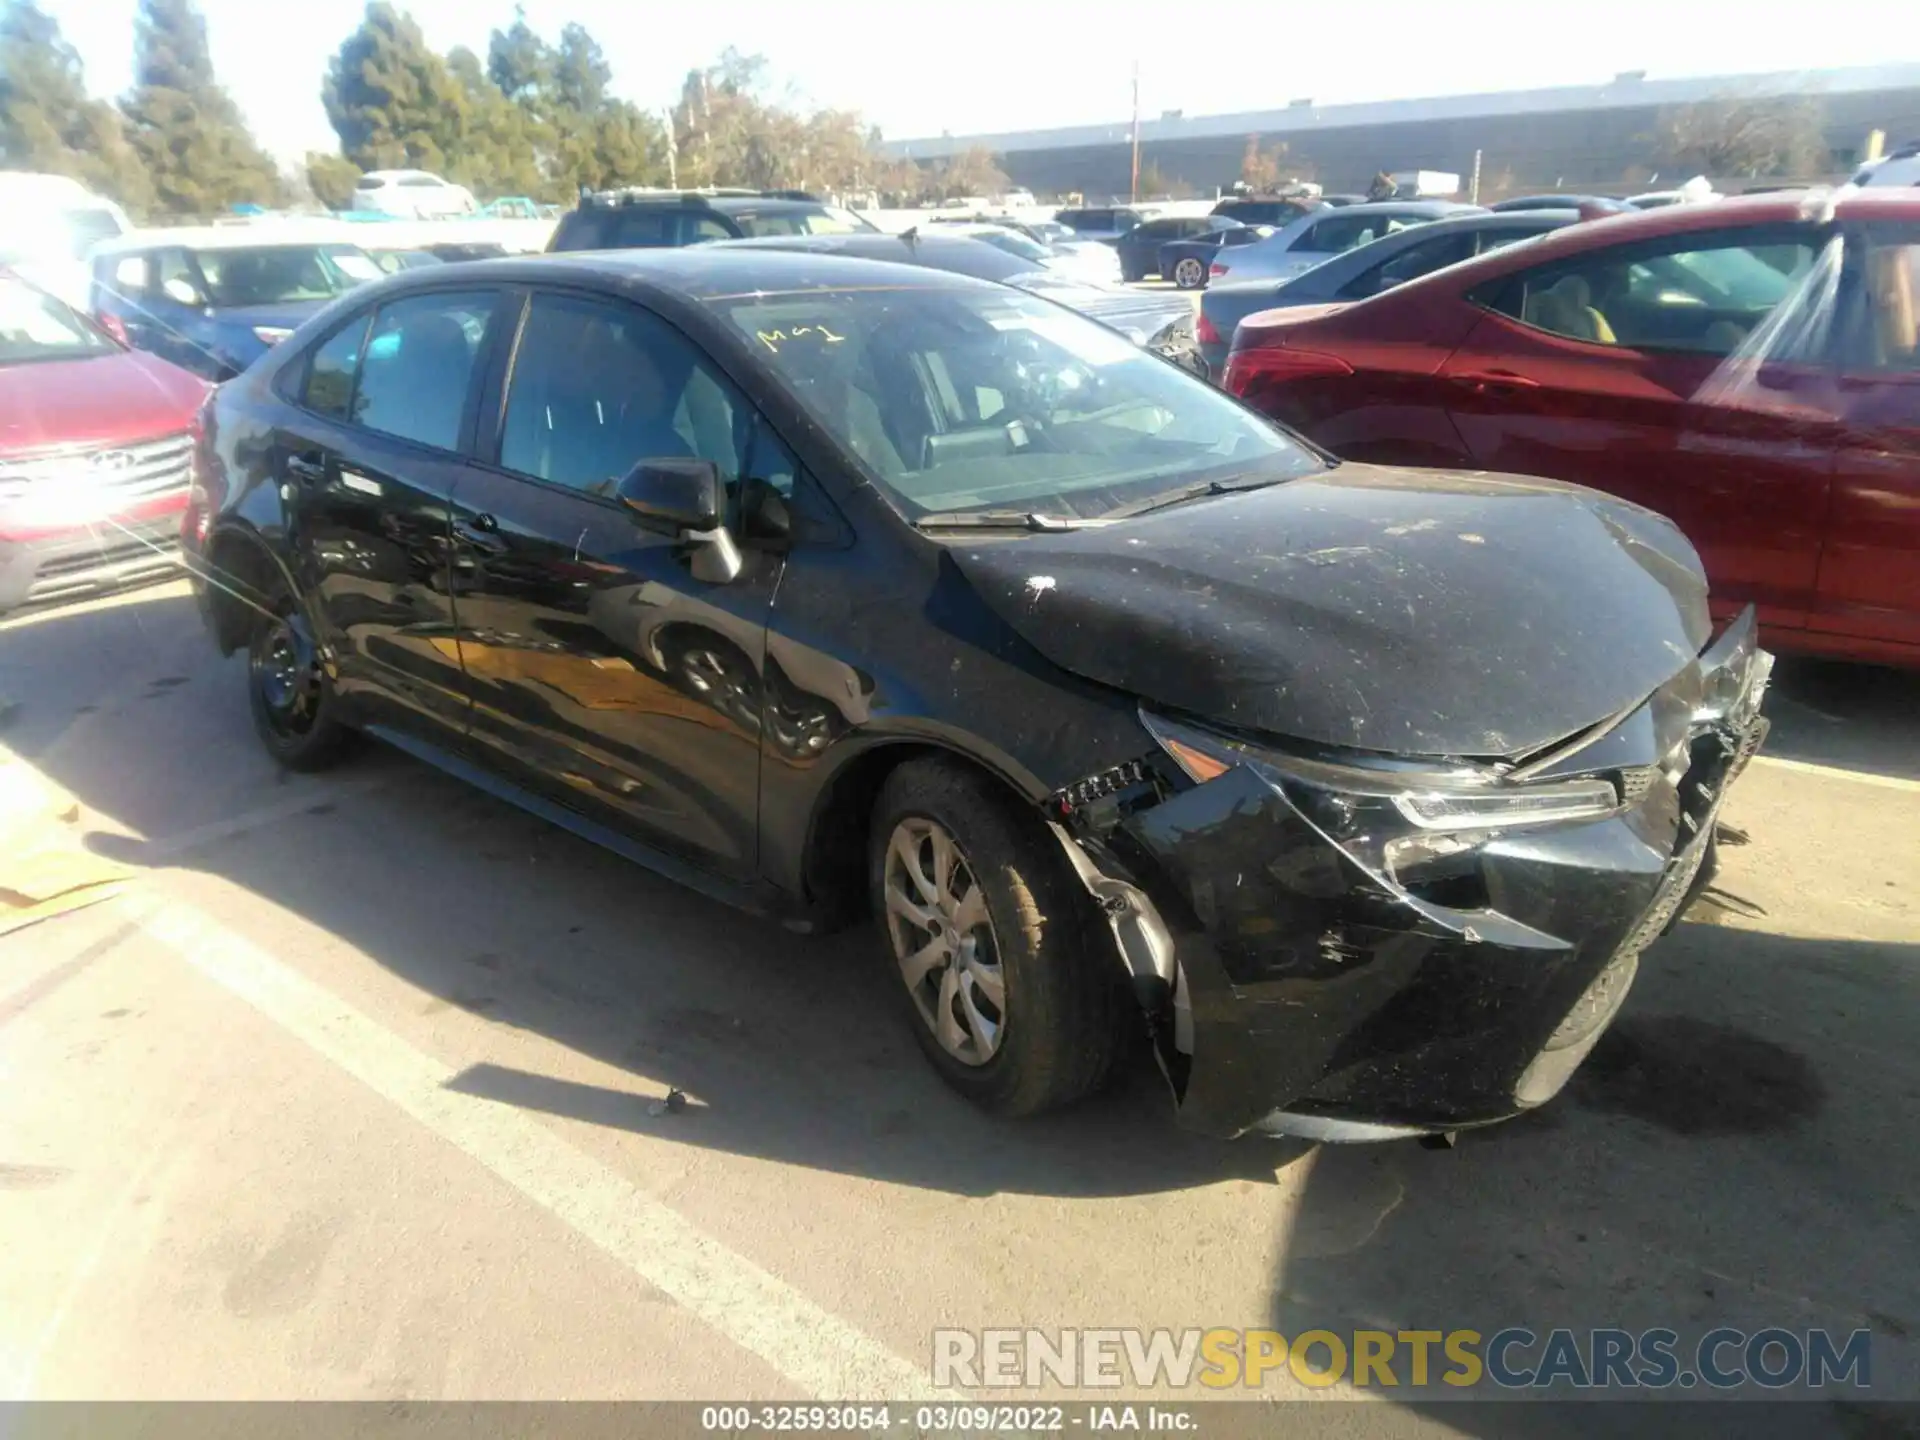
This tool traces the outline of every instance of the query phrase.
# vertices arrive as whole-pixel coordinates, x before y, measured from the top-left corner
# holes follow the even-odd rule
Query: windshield
[[[800,403],[891,492],[912,519],[943,512],[1003,510],[1087,518],[1209,480],[1282,479],[1322,469],[1320,458],[1207,384],[1132,345],[1114,332],[1036,297],[992,288],[905,287],[720,298],[710,301],[763,354]]]
[[[63,303],[19,280],[0,279],[0,365],[81,358],[115,351],[118,347]]]
[[[1047,247],[1016,232],[996,227],[969,233],[971,237],[980,240],[1005,252],[1033,262],[1043,264],[1052,258],[1052,253]]]
[[[355,245],[265,245],[261,246],[197,251],[195,256],[213,304],[223,308],[325,300],[379,277],[382,272],[374,260]]]
[[[751,238],[794,235],[839,235],[870,232],[875,228],[862,218],[838,207],[822,207],[817,210],[784,210],[761,213],[738,214],[734,218],[744,235]]]

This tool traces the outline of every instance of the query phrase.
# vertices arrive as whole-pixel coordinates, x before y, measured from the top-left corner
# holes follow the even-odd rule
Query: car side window
[[[350,418],[354,423],[388,435],[445,450],[457,449],[474,373],[497,298],[493,291],[413,295],[381,306],[375,316],[359,367]]]
[[[1812,237],[1762,233],[1747,239],[1689,236],[1658,246],[1611,247],[1511,276],[1485,300],[1489,307],[1532,328],[1587,343],[1647,350],[1727,355],[1737,348],[1794,290],[1814,259]]]
[[[189,297],[202,294],[202,283],[185,251],[178,249],[167,249],[157,253],[153,285],[158,291],[179,303],[191,303]]]
[[[354,385],[365,339],[372,317],[369,311],[349,322],[315,349],[309,360],[302,398],[303,407],[329,418],[344,422],[350,418]]]
[[[1884,234],[1867,238],[1861,269],[1859,316],[1847,352],[1846,368],[1851,373],[1888,372],[1920,376],[1920,235]]]
[[[112,289],[122,296],[131,298],[145,295],[149,291],[151,268],[150,256],[144,254],[124,256],[116,263],[113,272]]]
[[[1410,245],[1398,254],[1355,277],[1339,292],[1342,297],[1360,298],[1373,295],[1471,257],[1475,248],[1475,237],[1470,234],[1454,234]]]
[[[740,478],[740,443],[749,418],[748,407],[688,340],[656,318],[636,309],[558,295],[537,294],[532,299],[517,348],[502,430],[500,464],[511,471],[598,496],[608,496],[640,460],[655,458],[697,458],[713,461],[730,486]]]
[[[712,215],[695,213],[689,213],[682,217],[681,243],[690,245],[707,241],[733,238],[734,232],[724,223]]]

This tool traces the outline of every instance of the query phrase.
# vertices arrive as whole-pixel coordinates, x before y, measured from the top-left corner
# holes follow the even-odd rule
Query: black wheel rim
[[[309,733],[318,719],[321,693],[321,676],[317,658],[311,646],[303,641],[288,617],[282,616],[263,628],[252,649],[250,659],[252,679],[270,726],[278,733],[291,739]]]

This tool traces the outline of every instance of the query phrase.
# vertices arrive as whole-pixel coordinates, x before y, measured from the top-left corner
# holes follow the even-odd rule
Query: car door
[[[289,501],[289,544],[301,586],[337,668],[336,688],[368,723],[419,734],[441,743],[464,731],[469,701],[454,635],[448,559],[449,499],[464,475],[484,359],[496,333],[497,288],[470,286],[406,294],[352,313],[320,341],[293,375],[294,398],[273,438],[273,463]]]
[[[1767,626],[1798,629],[1807,623],[1825,526],[1835,425],[1832,370],[1823,345],[1808,351],[1771,343],[1752,365],[1736,355],[1780,307],[1806,304],[1824,237],[1811,224],[1708,232],[1598,249],[1509,275],[1476,294],[1485,314],[1441,368],[1451,418],[1476,462],[1491,469],[1580,483],[1635,501],[1673,519],[1699,550],[1711,582],[1716,615],[1754,603]]]
[[[1836,451],[1831,511],[1809,626],[1813,631],[1920,647],[1920,226],[1881,224],[1857,230],[1847,238],[1859,261],[1851,263],[1841,350],[1838,406],[1841,425]]]
[[[743,572],[723,584],[698,580],[677,537],[641,526],[613,494],[618,483],[641,459],[712,460],[736,493],[760,425],[750,405],[692,342],[657,316],[634,305],[559,291],[535,290],[520,308],[510,370],[490,392],[502,395],[474,471],[457,492],[454,507],[454,581],[460,650],[474,703],[471,743],[520,782],[720,877],[746,877],[756,862],[762,674],[768,613],[781,566],[778,553],[748,549]],[[768,468],[770,431],[751,459]]]

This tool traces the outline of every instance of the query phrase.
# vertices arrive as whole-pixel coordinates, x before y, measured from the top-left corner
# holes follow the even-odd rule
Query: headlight
[[[254,326],[252,330],[257,339],[269,346],[276,345],[290,336],[294,331],[289,327],[263,326]]]
[[[1614,784],[1601,778],[1513,784],[1476,767],[1445,768],[1401,762],[1351,763],[1294,755],[1141,710],[1142,723],[1185,774],[1202,784],[1243,763],[1280,790],[1303,816],[1368,869],[1409,884],[1436,865],[1464,855],[1504,833],[1543,825],[1604,818],[1620,809],[1621,798]]]

